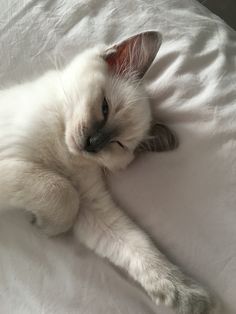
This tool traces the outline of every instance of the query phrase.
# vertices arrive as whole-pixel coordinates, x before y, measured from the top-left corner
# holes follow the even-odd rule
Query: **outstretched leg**
[[[210,314],[213,306],[209,296],[207,292],[192,280],[183,275],[179,269],[168,261],[163,255],[154,245],[147,235],[134,224],[114,203],[102,182],[98,181],[92,185],[84,194],[74,231],[79,240],[99,255],[107,258],[114,264],[126,270],[132,278],[136,280],[145,289],[148,294],[157,304],[161,302],[169,306],[176,308],[178,313],[185,314]]]

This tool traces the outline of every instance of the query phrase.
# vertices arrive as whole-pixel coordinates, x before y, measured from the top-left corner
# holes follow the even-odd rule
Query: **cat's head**
[[[142,84],[142,78],[152,63],[161,44],[161,35],[157,32],[146,32],[134,36],[114,46],[108,48],[101,47],[86,51],[77,57],[66,69],[63,77],[66,99],[66,124],[65,138],[68,149],[71,153],[94,161],[110,170],[114,170],[126,167],[133,159],[136,151],[145,150],[159,151],[170,149],[174,139],[170,130],[164,127],[160,128],[160,135],[155,128],[155,136],[150,134],[152,127],[152,118],[149,100]]]

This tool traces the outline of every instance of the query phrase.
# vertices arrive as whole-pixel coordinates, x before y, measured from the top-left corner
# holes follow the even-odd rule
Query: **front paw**
[[[71,228],[73,224],[72,221],[70,222],[65,221],[60,223],[55,223],[55,221],[51,221],[42,217],[43,216],[32,214],[30,222],[38,228],[39,228],[40,231],[44,233],[49,237],[58,235],[66,232]]]
[[[47,195],[45,191],[44,199],[40,199],[38,195],[32,203],[30,210],[34,215],[33,222],[40,230],[49,236],[55,236],[59,234],[63,233],[67,231],[72,227],[76,220],[77,215],[79,210],[79,196],[77,191],[72,187],[63,179],[59,183],[59,178],[56,183],[51,182],[51,190],[47,191]]]
[[[168,277],[170,278],[161,279],[157,280],[156,284],[150,292],[149,290],[149,294],[154,301],[158,304],[162,303],[165,305],[175,308],[177,313],[182,314],[211,314],[215,313],[215,306],[210,296],[207,291],[197,284],[191,280],[187,279],[180,279],[173,276]]]
[[[177,300],[176,307],[178,309],[178,313],[183,314],[213,314],[214,307],[215,309],[214,303],[209,293],[203,288],[196,283],[195,283],[191,280],[187,280],[187,282],[182,282],[179,284],[177,284],[178,294],[179,296]]]
[[[155,283],[151,285],[151,289],[148,289],[148,293],[149,295],[157,305],[162,304],[169,306],[174,307],[175,304],[178,298],[178,292],[174,284],[168,279],[157,279]]]

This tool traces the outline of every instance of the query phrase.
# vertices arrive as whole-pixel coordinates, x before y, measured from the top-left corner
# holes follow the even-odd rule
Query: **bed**
[[[113,43],[140,31],[153,29],[162,32],[163,44],[150,70],[145,77],[145,83],[150,95],[155,114],[177,132],[180,140],[180,147],[172,152],[141,155],[127,170],[110,177],[109,182],[114,196],[125,209],[151,236],[164,253],[185,271],[211,290],[222,303],[221,314],[236,314],[236,96],[236,33],[219,18],[214,15],[194,0],[73,0],[69,1],[57,0],[0,0],[0,83],[2,87],[21,81],[30,80],[59,63],[69,62],[78,52],[97,43]],[[121,272],[74,241],[70,235],[49,239],[30,224],[26,213],[18,211],[2,211],[0,219],[0,313],[23,314],[72,314],[76,313],[83,314],[162,314],[173,313],[170,309],[155,306],[142,290]]]

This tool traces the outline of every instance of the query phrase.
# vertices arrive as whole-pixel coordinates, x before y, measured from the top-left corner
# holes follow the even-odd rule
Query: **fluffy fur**
[[[49,72],[34,82],[26,83],[0,92],[0,183],[1,191],[0,202],[1,206],[22,208],[35,214],[37,225],[50,236],[66,231],[76,222],[73,228],[76,238],[98,254],[109,259],[114,264],[126,270],[146,291],[157,304],[160,302],[175,307],[180,314],[210,314],[214,306],[207,292],[184,275],[159,252],[147,235],[134,224],[113,201],[104,182],[103,168],[113,171],[127,166],[133,159],[136,152],[143,148],[154,150],[166,150],[175,147],[175,140],[169,129],[163,126],[155,129],[156,137],[150,136],[152,119],[149,101],[141,82],[142,77],[152,62],[160,45],[160,34],[153,32],[148,32],[133,37],[113,47],[99,47],[86,51],[78,56],[63,69]],[[106,118],[103,108],[104,100],[108,105],[108,113]]]

